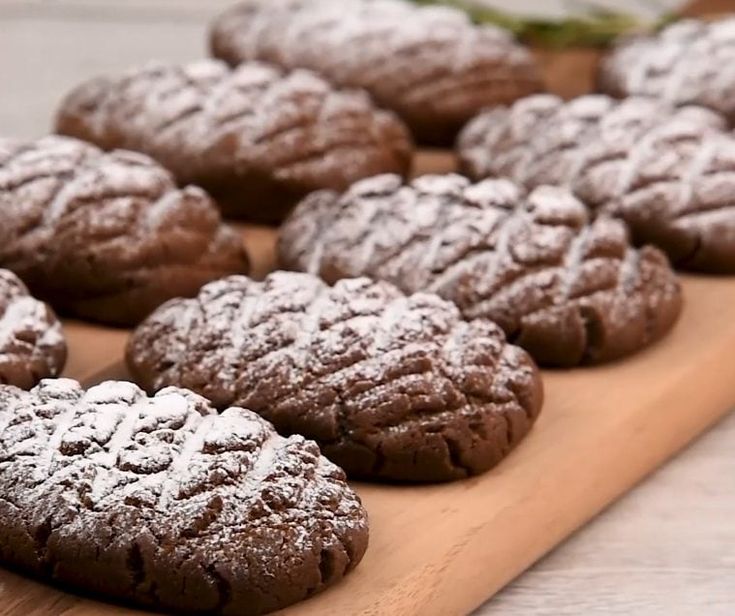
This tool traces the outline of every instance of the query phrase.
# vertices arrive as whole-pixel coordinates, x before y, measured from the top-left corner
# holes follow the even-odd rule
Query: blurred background
[[[674,10],[686,3],[681,0],[595,0],[588,2],[581,0],[473,0],[474,4],[485,6],[500,10],[511,11],[517,15],[536,16],[540,15],[550,18],[562,18],[577,15],[592,10],[626,13],[644,18],[652,18]]]
[[[231,0],[0,0],[0,65],[5,93],[12,83],[13,99],[24,103],[0,105],[0,128],[22,138],[39,136],[48,130],[50,114],[57,104],[56,96],[85,77],[102,72],[120,70],[151,58],[187,60],[204,54],[206,22],[232,2]],[[556,48],[600,43],[626,28],[649,26],[683,5],[681,0],[447,0],[447,3],[466,9],[479,20],[499,21],[533,43]],[[577,54],[570,66],[553,67],[555,71],[593,70],[589,53],[586,61]],[[560,92],[567,95],[580,92]]]

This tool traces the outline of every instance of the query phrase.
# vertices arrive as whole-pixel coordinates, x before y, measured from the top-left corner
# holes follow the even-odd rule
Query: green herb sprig
[[[496,25],[511,31],[519,40],[532,45],[557,48],[580,46],[605,46],[620,35],[634,31],[659,29],[674,19],[674,14],[667,14],[655,21],[647,23],[630,14],[608,10],[598,6],[587,6],[583,14],[560,20],[516,16],[506,12],[482,6],[469,0],[411,0],[418,5],[441,4],[453,6],[466,12],[475,23]]]

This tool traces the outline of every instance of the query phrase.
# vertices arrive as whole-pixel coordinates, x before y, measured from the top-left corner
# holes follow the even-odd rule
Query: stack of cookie
[[[735,56],[734,22],[677,25],[653,38],[622,43],[603,64],[600,85],[613,96],[591,95],[567,102],[545,93],[532,54],[498,28],[474,25],[461,12],[445,7],[417,7],[402,0],[248,0],[218,17],[211,30],[212,59],[181,65],[154,63],[78,85],[60,104],[55,135],[32,142],[0,140],[0,200],[6,213],[0,239],[0,330],[0,559],[37,575],[162,610],[253,615],[286,606],[339,581],[360,562],[368,543],[367,513],[345,478],[402,483],[460,480],[493,468],[528,434],[542,407],[543,389],[538,364],[565,368],[622,359],[668,334],[682,310],[682,290],[671,265],[708,272],[735,272],[735,139],[727,132],[735,72],[701,58]],[[68,315],[134,329],[125,355],[134,384],[110,381],[85,391],[75,382],[58,378],[67,350],[53,310]],[[268,224],[280,223],[277,251],[280,268],[259,282],[248,277],[249,261],[239,235],[221,216]],[[462,174],[428,175],[409,180],[415,143],[447,145],[456,139]]]

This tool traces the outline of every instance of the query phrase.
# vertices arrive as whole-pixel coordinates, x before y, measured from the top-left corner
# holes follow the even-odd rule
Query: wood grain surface
[[[548,405],[530,439],[503,465],[483,478],[437,488],[387,489],[360,487],[373,518],[372,546],[362,567],[342,586],[294,609],[289,613],[338,614],[462,614],[472,609],[715,419],[735,400],[733,310],[735,291],[726,279],[687,278],[687,309],[673,337],[632,360],[608,368],[547,375]],[[735,612],[735,455],[735,416],[731,415],[716,429],[478,609],[476,616],[610,614],[733,616]],[[184,60],[202,55],[206,20],[230,0],[54,0],[3,0],[0,4],[0,71],[5,89],[0,101],[0,133],[23,137],[46,133],[58,98],[79,80],[106,70],[116,70],[154,57]],[[0,615],[130,614],[135,612],[68,594],[6,571],[0,571]],[[127,334],[123,331],[65,322],[72,355],[65,373],[87,381],[120,375],[119,357]],[[590,90],[597,54],[584,49],[558,54],[540,53],[550,88],[566,97]],[[272,261],[272,239],[268,230],[248,227],[244,237],[255,254],[255,272],[262,276]],[[691,15],[735,9],[733,0],[700,0]],[[421,170],[441,170],[448,160],[439,153],[422,153]]]
[[[591,614],[613,616],[731,616],[735,613],[735,523],[735,457],[732,453],[735,442],[735,415],[731,414],[707,434],[629,493],[495,596],[476,612],[475,616],[575,616]]]
[[[128,337],[128,330],[99,326],[74,320],[63,320],[63,326],[68,348],[68,358],[63,375],[82,381],[88,381],[109,367],[111,363],[122,356],[124,347]]]

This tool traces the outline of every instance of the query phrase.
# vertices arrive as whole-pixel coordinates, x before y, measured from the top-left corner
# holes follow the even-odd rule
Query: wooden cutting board
[[[541,417],[528,438],[500,467],[480,477],[439,486],[407,487],[354,484],[368,509],[371,523],[371,545],[361,565],[338,586],[285,611],[289,614],[330,616],[359,615],[443,616],[465,613],[474,608],[687,443],[735,405],[735,316],[735,278],[684,276],[685,310],[675,330],[660,343],[626,360],[606,366],[565,371],[544,371],[546,401]],[[76,615],[139,613],[66,593],[0,569],[0,614]],[[128,332],[68,321],[65,325],[70,347],[70,361],[66,374],[90,384],[108,378],[128,377],[120,361]],[[255,275],[261,277],[273,268],[274,231],[263,227],[243,227],[244,240],[253,256]],[[417,172],[452,168],[452,157],[442,152],[423,152],[418,160]]]
[[[447,485],[408,487],[355,484],[369,512],[371,524],[370,546],[362,564],[339,585],[285,611],[288,615],[351,616],[447,616],[465,614],[487,598],[735,406],[735,278],[683,277],[686,304],[681,320],[673,332],[659,344],[624,361],[598,368],[544,372],[547,403],[532,433],[506,461],[483,476]],[[81,596],[0,569],[0,616],[82,616],[143,613]],[[65,374],[91,384],[107,378],[127,377],[120,361],[128,332],[69,321],[64,323],[71,353]],[[597,51],[572,50],[560,53],[539,53],[550,88],[565,97],[590,91]],[[243,234],[253,259],[254,276],[261,277],[273,267],[273,231],[262,227],[243,227]],[[449,155],[437,151],[420,153],[415,172],[439,172],[453,168]],[[720,10],[717,0],[701,0],[692,14]]]
[[[371,544],[363,563],[338,586],[287,610],[288,614],[439,616],[467,613],[514,577],[735,405],[735,317],[735,278],[685,277],[686,308],[674,332],[655,346],[624,361],[601,367],[544,373],[547,401],[536,427],[514,453],[496,469],[480,477],[446,485],[419,487],[404,487],[355,484],[371,516]],[[18,615],[36,614],[73,616],[135,612],[72,595],[0,569],[0,613]],[[72,357],[66,374],[90,382],[127,376],[119,361],[127,332],[71,322],[66,324]],[[260,248],[258,265],[262,272],[268,265],[273,233],[261,228],[245,229],[246,243]]]

